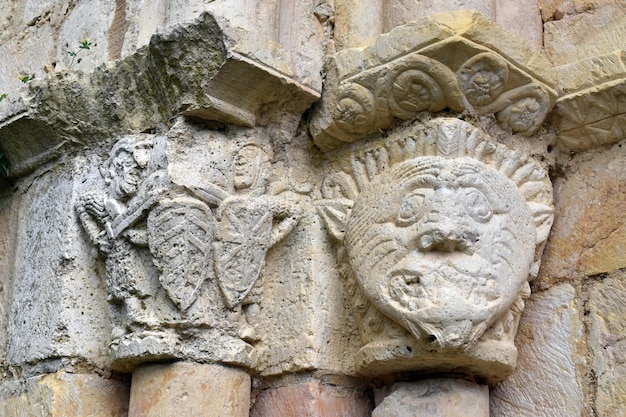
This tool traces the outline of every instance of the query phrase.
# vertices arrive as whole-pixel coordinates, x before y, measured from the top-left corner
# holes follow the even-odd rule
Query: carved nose
[[[444,217],[437,220],[426,223],[420,232],[418,238],[418,247],[421,251],[426,252],[436,251],[441,252],[453,252],[457,251],[472,254],[476,243],[479,239],[478,233],[470,227],[448,218]]]

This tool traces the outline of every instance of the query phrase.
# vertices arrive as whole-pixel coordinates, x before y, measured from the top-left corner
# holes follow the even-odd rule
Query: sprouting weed
[[[78,54],[84,50],[90,50],[92,46],[97,46],[96,44],[92,44],[89,40],[88,38],[84,38],[79,44],[77,50],[73,51],[68,51],[68,54],[71,58],[71,60],[68,68],[72,68],[74,64],[80,63],[82,61],[82,57],[77,59]]]
[[[1,102],[8,97],[8,94],[7,93],[3,93],[1,94],[0,95],[0,102]]]
[[[34,79],[34,75],[19,75],[18,78],[22,83],[28,83],[28,82],[33,80]]]

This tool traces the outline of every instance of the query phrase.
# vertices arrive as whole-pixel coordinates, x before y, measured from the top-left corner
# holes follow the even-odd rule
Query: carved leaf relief
[[[228,306],[232,308],[241,303],[245,297],[249,293],[260,274],[271,239],[273,216],[268,198],[258,197],[252,198],[233,196],[223,202],[218,211],[219,227],[219,240],[215,241],[216,255],[216,270],[219,284]]]
[[[213,256],[211,252],[215,229],[215,220],[208,206],[198,200],[186,197],[178,197],[173,199],[161,201],[150,213],[148,217],[148,240],[154,263],[161,272],[160,279],[161,284],[172,301],[183,311],[187,310],[197,298],[204,281],[211,278],[213,274],[212,263]]]

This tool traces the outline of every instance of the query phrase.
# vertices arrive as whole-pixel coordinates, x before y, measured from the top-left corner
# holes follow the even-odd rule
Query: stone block
[[[580,307],[574,288],[568,284],[563,284],[541,293],[533,294],[527,302],[516,341],[519,350],[517,369],[509,378],[495,387],[491,393],[491,417],[564,417],[581,416],[586,407],[583,391],[582,372],[586,364],[578,346],[582,337],[583,328],[580,318]]]
[[[135,370],[132,379],[128,417],[160,417],[171,416],[206,417],[247,417],[249,412],[251,380],[249,375],[241,370],[215,365],[208,365],[193,363],[178,362],[170,364],[144,365]]]
[[[539,0],[496,0],[495,5],[495,22],[500,25],[507,31],[521,39],[525,40],[531,48],[537,51],[541,51],[543,44],[543,24],[540,11]]]
[[[589,311],[590,330],[587,342],[593,354],[593,368],[597,381],[595,400],[595,407],[598,417],[610,417],[626,415],[626,340],[624,336],[626,332],[626,306],[623,302],[626,298],[626,273],[622,271],[610,275],[610,277],[598,282],[594,282],[590,288],[588,305]]]
[[[489,391],[488,386],[458,379],[427,379],[416,382],[397,383],[392,390],[375,409],[371,417],[424,417],[443,416],[466,417],[489,417]]]
[[[97,375],[79,374],[72,374],[59,372],[39,377],[34,377],[21,382],[8,382],[0,385],[0,415],[7,417],[57,417],[78,416],[101,417],[126,417],[128,412],[129,390],[128,380],[117,380],[103,378]]]
[[[579,14],[567,15],[560,20],[546,22],[544,26],[544,50],[548,58],[554,66],[558,66],[593,57],[606,54],[619,49],[623,49],[626,36],[626,4],[622,2],[610,2],[610,3]]]
[[[329,385],[316,381],[310,381],[295,385],[265,389],[257,396],[250,413],[250,417],[331,417],[335,416],[370,417],[373,406],[371,397],[361,388],[340,385],[341,383]]]
[[[564,178],[558,178],[555,184],[555,200],[556,212],[555,221],[547,245],[539,280],[543,286],[559,280],[564,280],[614,271],[626,267],[626,222],[624,216],[624,207],[626,203],[626,143],[622,142],[607,149],[577,156],[571,161],[576,171]]]

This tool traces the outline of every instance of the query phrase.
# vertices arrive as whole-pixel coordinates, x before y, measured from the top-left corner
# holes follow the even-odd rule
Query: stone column
[[[159,417],[171,416],[200,417],[248,417],[250,401],[251,377],[245,372],[240,370],[219,365],[212,365],[181,362],[167,364],[151,364],[138,367],[133,374],[131,388],[129,412],[128,417]]]
[[[372,417],[403,417],[407,416],[416,417],[489,417],[489,390],[487,386],[459,379],[445,378],[429,379],[415,382],[399,383],[394,385],[390,394],[386,396],[373,412]]]

